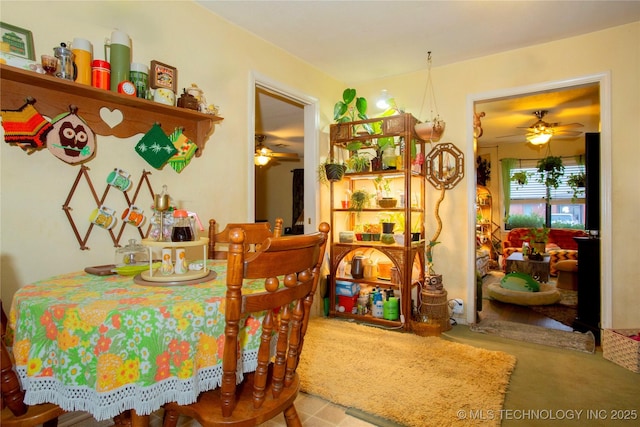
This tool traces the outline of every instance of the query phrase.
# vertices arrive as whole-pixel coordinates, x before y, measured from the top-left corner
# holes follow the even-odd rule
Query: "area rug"
[[[589,353],[594,353],[596,345],[594,335],[590,331],[583,333],[575,331],[564,331],[526,324],[495,319],[485,319],[469,327],[472,331],[500,336],[506,338],[566,349],[579,351]]]
[[[313,318],[309,325],[298,370],[303,391],[346,407],[352,407],[406,426],[422,427],[426,425],[445,426],[499,425],[499,420],[489,422],[485,419],[469,420],[462,416],[474,410],[493,411],[497,413],[503,406],[505,392],[517,359],[507,353],[482,349],[433,337],[422,337],[409,333],[388,330],[335,319]]]
[[[574,321],[577,315],[577,292],[569,290],[559,289],[562,296],[562,298],[558,303],[545,306],[530,306],[532,310],[545,316],[560,322],[567,326],[572,327]]]

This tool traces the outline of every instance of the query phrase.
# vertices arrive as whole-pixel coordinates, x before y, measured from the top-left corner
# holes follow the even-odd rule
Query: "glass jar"
[[[186,210],[179,209],[174,211],[173,215],[174,217],[174,222],[171,235],[171,239],[173,242],[192,241],[193,239],[193,234],[188,214]]]
[[[392,145],[384,149],[382,156],[382,170],[391,169],[396,169],[396,163],[397,157],[395,151],[395,146]]]
[[[117,249],[115,256],[115,263],[116,267],[119,267],[135,265],[142,265],[149,262],[148,251],[146,247],[136,241],[136,239],[130,239],[128,245]]]

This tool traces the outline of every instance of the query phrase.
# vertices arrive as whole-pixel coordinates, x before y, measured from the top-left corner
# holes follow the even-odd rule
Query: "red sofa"
[[[588,235],[584,230],[564,229],[557,229],[553,228],[549,230],[549,237],[546,246],[546,251],[550,256],[550,274],[555,277],[557,273],[555,265],[558,261],[567,260],[577,260],[578,247],[573,237],[587,237]],[[502,243],[503,253],[502,266],[503,272],[506,268],[506,260],[508,256],[515,252],[521,252],[523,242],[529,242],[529,228],[515,228],[511,229]]]

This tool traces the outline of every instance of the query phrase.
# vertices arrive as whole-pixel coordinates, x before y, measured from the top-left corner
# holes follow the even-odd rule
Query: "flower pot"
[[[362,241],[371,241],[372,239],[372,233],[362,233]]]
[[[391,223],[383,222],[382,225],[382,230],[384,234],[392,234],[394,229],[395,223]]]
[[[397,204],[397,199],[393,198],[382,198],[378,200],[378,203],[381,208],[389,209],[394,208]]]
[[[416,124],[414,128],[416,133],[420,139],[426,141],[439,139],[444,131],[445,127],[445,122],[438,120],[429,121],[422,123]]]
[[[382,170],[382,162],[381,158],[377,157],[376,157],[372,159],[371,160],[371,170],[373,171],[377,171]]]
[[[421,233],[419,232],[414,232],[416,233],[411,233],[411,240],[414,241],[419,241]]]
[[[381,236],[381,242],[384,244],[390,245],[395,243],[394,235],[391,233],[382,233]]]
[[[330,163],[325,165],[325,172],[328,180],[332,182],[340,181],[343,177],[346,170],[346,165]]]

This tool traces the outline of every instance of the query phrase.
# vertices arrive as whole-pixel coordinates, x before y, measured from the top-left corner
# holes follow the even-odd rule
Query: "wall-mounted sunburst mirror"
[[[426,157],[426,179],[436,188],[452,189],[461,181],[464,176],[464,155],[453,143],[442,143],[436,145]]]

